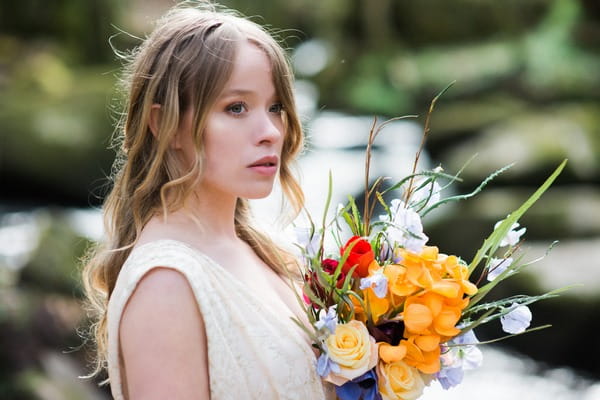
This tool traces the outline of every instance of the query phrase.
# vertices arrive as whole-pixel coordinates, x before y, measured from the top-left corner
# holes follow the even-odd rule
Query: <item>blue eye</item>
[[[280,103],[276,103],[272,105],[271,105],[268,112],[280,114],[283,110],[283,105]]]
[[[238,102],[228,106],[226,109],[229,112],[235,115],[237,115],[241,114],[246,111],[247,111],[247,109],[246,105],[242,102]]]

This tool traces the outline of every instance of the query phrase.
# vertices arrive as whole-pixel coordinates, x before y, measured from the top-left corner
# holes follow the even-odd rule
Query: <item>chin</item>
[[[267,191],[253,191],[249,193],[244,196],[241,197],[243,197],[250,200],[257,200],[265,198],[269,196],[272,192],[272,188]]]
[[[274,186],[272,181],[268,183],[264,183],[250,188],[243,193],[242,197],[252,200],[256,200],[265,198],[271,194]]]

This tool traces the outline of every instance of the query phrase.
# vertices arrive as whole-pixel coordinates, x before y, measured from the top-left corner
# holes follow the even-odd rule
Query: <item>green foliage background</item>
[[[305,41],[318,40],[328,49],[328,62],[317,75],[297,77],[312,82],[318,89],[317,108],[354,114],[394,116],[424,112],[433,96],[451,81],[458,81],[442,98],[434,114],[427,149],[433,161],[455,170],[475,152],[481,152],[463,184],[466,191],[493,169],[517,160],[517,167],[499,179],[488,194],[428,227],[431,240],[450,252],[471,255],[500,213],[525,198],[564,157],[571,161],[554,186],[525,219],[530,240],[565,240],[587,250],[587,258],[578,251],[569,258],[575,266],[586,263],[591,271],[600,270],[596,249],[600,235],[600,56],[600,4],[594,0],[286,0],[230,0],[222,3],[278,30],[291,51]],[[118,103],[114,87],[120,68],[110,44],[121,51],[133,47],[151,28],[151,22],[174,3],[169,0],[24,0],[0,1],[0,216],[18,212],[34,213],[44,221],[39,246],[23,267],[15,272],[0,262],[0,398],[83,399],[107,397],[90,382],[74,378],[85,373],[86,350],[68,351],[82,343],[74,330],[84,322],[76,265],[88,241],[67,226],[64,208],[100,205],[113,157],[109,144]],[[600,349],[566,347],[579,332],[595,332],[599,328],[594,313],[600,301],[592,289],[583,296],[568,297],[533,312],[556,326],[541,345],[539,338],[514,340],[515,348],[554,365],[568,365],[589,376],[600,374],[597,364]],[[515,283],[517,288],[542,289],[533,276]],[[557,349],[548,355],[547,346]]]

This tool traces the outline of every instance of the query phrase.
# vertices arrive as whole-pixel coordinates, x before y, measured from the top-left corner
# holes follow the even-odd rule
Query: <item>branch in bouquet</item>
[[[391,118],[378,125],[377,124],[377,117],[374,117],[373,123],[369,132],[369,136],[367,144],[365,159],[365,198],[363,215],[364,221],[364,227],[363,231],[365,236],[369,234],[370,225],[370,221],[373,209],[370,205],[370,197],[375,189],[375,184],[371,189],[369,186],[370,167],[372,152],[372,147],[376,138],[386,125],[392,122],[409,118],[417,118],[417,115],[407,115],[403,116]],[[378,185],[379,179],[374,183]]]
[[[431,102],[426,118],[425,125],[420,146],[416,154],[413,166],[412,175],[416,173],[417,168],[419,159],[425,144],[426,139],[430,130],[430,118],[433,111],[438,100],[456,81],[452,81],[440,92],[435,96]],[[414,179],[412,177],[409,182],[408,188],[406,192],[405,203],[408,204],[410,197],[412,193],[412,187]]]
[[[358,302],[365,312],[367,316],[367,320],[372,324],[372,319],[369,311],[367,307],[369,307],[365,303],[362,298],[359,294],[352,290],[347,290],[346,292],[347,296],[342,297],[346,303],[350,306],[350,314],[346,320],[349,321],[354,318],[355,311],[354,308],[354,304],[351,299],[350,296],[355,298]]]
[[[461,334],[463,334],[471,330],[473,330],[480,325],[484,323],[483,321],[485,321],[489,316],[493,314],[494,310],[495,309],[489,309],[482,315],[477,318],[474,322],[470,322],[470,319],[467,319],[468,322],[465,327],[461,329]],[[465,313],[463,313],[462,317],[464,318],[465,317]]]
[[[413,178],[420,176],[435,177],[436,179],[440,178],[444,178],[452,181],[447,185],[442,188],[442,190],[448,186],[455,181],[463,181],[458,176],[458,174],[454,175],[447,174],[440,171],[423,171],[421,172],[412,174],[405,177],[390,187],[381,192],[381,195],[384,195],[390,192],[398,189]]]
[[[436,208],[443,204],[450,202],[464,200],[472,197],[476,195],[482,191],[487,185],[490,182],[499,175],[503,173],[514,165],[513,163],[499,169],[495,171],[483,180],[478,187],[471,192],[467,194],[457,195],[446,198],[439,201],[435,203],[430,206],[421,214],[423,217]]]
[[[548,247],[543,255],[526,263],[520,263],[523,257],[523,254],[515,261],[514,261],[500,274],[493,280],[485,285],[479,288],[478,293],[472,297],[469,304],[469,308],[471,308],[481,301],[493,288],[505,279],[518,273],[523,269],[544,259],[559,241],[553,241]],[[489,263],[484,268],[480,280],[488,273]],[[504,257],[510,257],[515,249],[513,249]],[[476,285],[479,286],[479,280]]]
[[[350,204],[351,217],[349,214],[349,218],[345,218],[353,234],[357,236],[361,236],[361,237],[365,236],[363,228],[363,223],[361,223],[361,217],[357,206],[354,197],[348,194],[349,206]]]
[[[326,304],[324,303],[322,299],[319,298],[310,287],[311,286],[305,286],[304,289],[303,293],[309,298],[312,303],[317,305],[321,308],[326,308]]]
[[[365,190],[364,209],[363,213],[364,219],[364,225],[368,230],[369,216],[369,198],[370,194],[369,185],[370,165],[372,152],[372,146],[376,135],[375,131],[377,123],[377,117],[374,117],[372,126],[370,130],[366,149],[365,162]]]
[[[327,225],[326,222],[328,210],[331,202],[332,194],[332,188],[333,184],[332,179],[332,173],[330,169],[328,176],[328,189],[327,196],[323,213],[322,222],[322,229],[323,235],[322,233],[319,249],[319,254],[322,259],[322,256],[324,245],[325,234]]]
[[[299,318],[295,317],[291,318],[294,323],[301,328],[303,332],[305,332],[314,345],[312,346],[317,346],[321,351],[322,349],[315,343],[319,343],[318,337],[315,333],[314,329],[310,329],[307,327],[305,325]],[[312,325],[316,321],[310,321]]]
[[[428,192],[426,197],[418,202],[413,205],[419,215],[426,207],[431,200],[433,196],[440,193],[443,189],[441,186],[439,190],[435,190],[435,183],[437,182],[437,178],[435,176],[431,176],[426,179],[424,179],[422,183],[415,189],[418,191],[423,189],[429,186]],[[452,183],[448,183],[444,188],[448,187]],[[438,168],[441,169],[441,167]]]
[[[478,343],[472,343],[450,344],[445,344],[446,347],[451,348],[453,347],[474,346],[489,344],[498,342],[510,338],[532,332],[552,327],[551,323],[546,325],[536,326],[538,327],[529,328],[522,332],[514,334],[510,334],[497,338],[489,340],[477,342]]]
[[[520,305],[528,305],[538,301],[560,296],[558,295],[578,285],[571,285],[551,290],[543,294],[534,296],[526,295],[518,295],[494,301],[489,303],[485,303],[469,309],[464,312],[463,315],[472,314],[499,307],[503,307],[510,304],[517,303]]]
[[[480,276],[475,284],[479,287],[477,294],[483,296],[493,287],[505,279],[519,272],[524,267],[532,264],[534,262],[519,264],[524,256],[522,253],[516,261],[509,261],[516,251],[520,249],[522,241],[518,243],[518,244],[508,250],[503,256],[502,262],[493,268],[490,268],[490,264],[493,258],[487,257],[487,261],[481,272]],[[506,262],[510,262],[498,276],[487,284],[481,287],[479,286],[482,280],[487,277],[490,273],[499,268]],[[474,305],[477,301],[472,300],[471,305]],[[538,260],[544,259],[541,256]],[[545,252],[548,254],[549,250]]]
[[[476,314],[483,311],[487,311],[483,315],[479,316],[476,321],[467,324],[460,332],[464,333],[476,328],[480,325],[488,323],[505,315],[512,311],[515,305],[529,305],[541,300],[557,297],[563,292],[570,289],[572,286],[562,287],[537,296],[519,295],[480,305],[472,308],[463,313],[463,317]]]
[[[484,242],[469,265],[469,274],[479,265],[484,256],[494,254],[498,248],[501,241],[510,230],[514,223],[516,223],[519,219],[539,198],[550,186],[562,171],[568,161],[565,159],[536,191],[515,211],[508,216],[490,235]]]
[[[385,177],[378,177],[374,183],[368,193],[369,199],[374,193],[378,201],[381,193],[378,190],[384,180],[389,179]],[[365,234],[367,237],[370,233],[371,224],[370,222],[370,218],[373,214],[377,202],[372,202],[368,210],[369,220],[365,222]]]

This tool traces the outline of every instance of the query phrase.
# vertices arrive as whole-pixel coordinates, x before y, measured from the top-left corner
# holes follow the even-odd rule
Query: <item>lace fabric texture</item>
[[[121,376],[119,325],[124,307],[142,277],[153,268],[165,267],[177,270],[186,277],[194,293],[204,320],[207,339],[211,400],[242,399],[316,399],[335,398],[330,388],[324,386],[316,372],[314,364],[315,356],[300,330],[280,308],[285,306],[265,302],[222,267],[207,256],[183,243],[172,240],[160,240],[143,245],[133,250],[121,270],[108,306],[108,370],[111,389],[115,400],[124,400]]]

